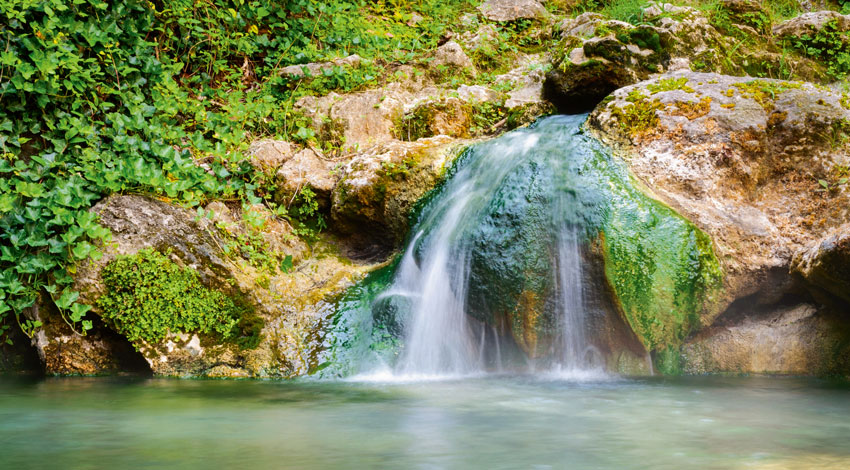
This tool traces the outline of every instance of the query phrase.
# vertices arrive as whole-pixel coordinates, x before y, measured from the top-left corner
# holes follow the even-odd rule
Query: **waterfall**
[[[584,232],[576,212],[580,210],[569,180],[570,142],[584,117],[562,117],[546,126],[520,130],[474,147],[461,159],[455,172],[440,191],[423,210],[389,287],[377,300],[392,300],[403,324],[402,350],[393,370],[395,374],[409,376],[462,375],[501,370],[511,334],[502,310],[474,301],[470,289],[484,290],[485,294],[512,298],[513,292],[503,292],[483,281],[492,270],[496,279],[517,291],[522,289],[509,279],[522,266],[511,264],[526,256],[516,242],[492,241],[493,233],[502,238],[511,238],[512,224],[523,224],[534,227],[536,242],[552,254],[538,264],[548,263],[548,271],[536,265],[523,282],[542,288],[523,291],[525,296],[537,302],[527,308],[549,309],[557,328],[548,363],[559,370],[576,371],[586,368],[585,311],[583,297],[582,249]],[[501,259],[477,255],[505,242],[513,250]],[[518,222],[512,212],[518,205],[524,208]],[[551,298],[538,299],[543,293]]]

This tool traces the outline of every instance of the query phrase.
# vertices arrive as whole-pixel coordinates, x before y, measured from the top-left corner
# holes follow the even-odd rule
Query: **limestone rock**
[[[702,331],[686,343],[682,350],[683,367],[686,373],[698,374],[719,372],[732,373],[788,374],[801,375],[844,373],[850,368],[850,329],[845,321],[825,312],[820,312],[813,305],[802,304],[795,306],[778,308],[759,313],[755,312],[745,313],[742,318],[726,321]]]
[[[515,21],[521,19],[526,19],[543,18],[550,15],[539,1],[535,0],[488,0],[478,7],[485,18],[491,21],[504,22]]]
[[[286,141],[278,140],[264,139],[252,143],[246,155],[259,171],[274,171],[290,158],[297,150],[296,145]]]
[[[100,223],[112,231],[112,241],[102,247],[105,256],[96,261],[89,261],[77,267],[74,280],[82,302],[93,304],[106,291],[100,275],[103,267],[120,255],[130,255],[149,247],[169,254],[173,262],[197,271],[203,286],[240,299],[252,308],[264,325],[257,348],[244,350],[232,343],[222,343],[191,333],[174,332],[159,344],[142,343],[132,345],[102,322],[93,311],[95,326],[85,337],[73,332],[59,315],[43,302],[30,314],[45,324],[37,333],[35,343],[48,373],[96,374],[145,368],[156,375],[177,376],[221,375],[264,377],[285,377],[304,374],[316,366],[316,353],[324,347],[317,332],[327,312],[326,299],[338,295],[371,267],[364,265],[352,265],[327,255],[317,259],[306,257],[308,247],[297,239],[286,224],[275,219],[262,206],[244,209],[254,212],[252,218],[265,221],[260,234],[271,255],[277,252],[292,256],[296,267],[310,265],[309,270],[273,273],[260,270],[239,254],[239,237],[249,230],[239,213],[242,208],[231,208],[219,202],[206,207],[213,217],[197,217],[195,212],[142,196],[112,196],[92,208],[100,215]]]
[[[781,23],[773,28],[773,34],[778,38],[799,37],[805,35],[810,35],[824,28],[827,23],[835,22],[838,32],[845,32],[850,31],[850,15],[843,15],[835,11],[827,10],[806,13]]]
[[[762,80],[692,72],[664,76],[620,89],[592,113],[588,125],[602,140],[620,149],[628,168],[659,199],[668,204],[711,236],[717,254],[725,271],[725,300],[712,311],[704,312],[701,320],[706,326],[734,299],[771,291],[790,284],[789,268],[793,254],[848,218],[848,195],[845,191],[819,192],[818,179],[834,180],[835,171],[850,164],[850,145],[845,138],[850,111],[842,102],[843,95],[808,83]]]
[[[824,290],[850,304],[850,224],[844,224],[813,243],[809,246],[802,249],[795,255],[793,263],[793,270],[800,275],[814,288]]]
[[[651,2],[644,10],[644,23],[636,26],[621,21],[607,20],[595,13],[585,13],[572,20],[566,20],[559,25],[562,41],[553,55],[552,70],[547,73],[544,85],[546,95],[559,109],[569,112],[583,111],[591,108],[614,90],[648,78],[651,74],[662,72],[683,60],[687,63],[697,59],[709,66],[720,61],[718,54],[724,45],[724,39],[696,9]]]
[[[332,70],[336,67],[351,67],[355,68],[359,66],[362,60],[360,56],[355,54],[342,58],[336,59],[331,61],[319,63],[311,63],[300,65],[295,65],[284,67],[279,74],[293,78],[302,78],[308,75],[314,77],[319,76],[325,72]]]
[[[331,215],[334,227],[342,233],[356,237],[355,243],[366,257],[373,255],[384,255],[401,241],[407,232],[409,215],[413,205],[443,177],[444,169],[461,143],[444,135],[411,142],[392,141],[373,148],[356,156],[341,169],[341,178],[334,190]]]
[[[454,41],[449,41],[436,49],[433,60],[430,64],[432,68],[446,67],[461,71],[469,71],[473,76],[476,74],[475,67],[460,45]]]
[[[329,207],[331,192],[336,182],[336,178],[333,174],[333,164],[329,161],[322,158],[312,149],[308,148],[296,153],[278,169],[277,175],[279,195],[278,199],[280,203],[286,204],[304,188],[310,188],[315,194],[319,203],[320,209]]]

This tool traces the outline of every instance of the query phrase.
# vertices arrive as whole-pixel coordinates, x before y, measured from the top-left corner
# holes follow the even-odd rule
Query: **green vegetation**
[[[791,89],[798,89],[802,87],[802,83],[792,82],[773,82],[762,80],[755,80],[747,82],[732,85],[739,90],[743,97],[751,99],[755,101],[765,109],[769,113],[774,107],[774,102],[781,93]]]
[[[638,136],[655,128],[658,124],[659,120],[656,112],[666,107],[659,100],[655,99],[651,100],[646,96],[637,90],[632,90],[626,98],[630,103],[622,107],[614,106],[611,109],[612,116],[616,118],[619,125],[623,131],[634,137]]]
[[[850,33],[839,31],[837,22],[833,20],[829,22],[820,30],[813,34],[793,38],[789,41],[793,48],[799,50],[805,55],[821,62],[827,67],[827,75],[836,80],[841,80],[850,75]]]
[[[140,342],[154,343],[164,340],[168,334],[197,333],[227,340],[232,340],[244,347],[255,347],[258,343],[262,323],[250,313],[249,309],[236,303],[221,292],[204,287],[200,281],[197,272],[189,268],[182,268],[169,259],[168,253],[163,254],[149,249],[132,256],[120,256],[103,268],[101,275],[107,291],[95,302],[103,319],[138,348]]]
[[[301,141],[316,139],[305,120],[291,111],[294,98],[306,94],[353,90],[376,82],[387,64],[411,61],[423,50],[434,48],[445,30],[472,3],[466,0],[420,0],[406,3],[398,0],[317,2],[313,0],[188,0],[103,2],[99,0],[26,0],[0,3],[0,193],[0,331],[17,322],[29,336],[40,325],[24,320],[21,313],[43,295],[53,299],[67,321],[83,332],[92,325],[83,318],[90,307],[77,304],[68,271],[76,264],[101,255],[97,246],[110,235],[87,210],[100,199],[112,193],[144,193],[193,207],[214,199],[237,200],[248,206],[265,202],[279,217],[297,216],[302,209],[277,206],[241,154],[249,140],[264,135]],[[278,74],[283,66],[333,58],[356,52],[364,58],[360,68],[330,68],[319,77],[295,79]]]

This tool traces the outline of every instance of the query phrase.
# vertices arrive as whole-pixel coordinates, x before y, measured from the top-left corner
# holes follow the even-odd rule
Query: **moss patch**
[[[732,85],[739,90],[743,97],[756,101],[765,111],[769,112],[774,109],[774,102],[781,93],[793,89],[798,89],[802,87],[802,83],[794,82],[774,82],[763,80],[755,80]],[[726,96],[732,96],[730,94],[728,90]]]
[[[197,272],[189,268],[181,268],[166,255],[149,249],[130,256],[120,256],[103,268],[101,275],[107,292],[97,300],[96,304],[107,324],[130,341],[138,348],[140,342],[153,343],[163,341],[169,333],[197,333],[235,342],[246,348],[256,347],[263,322],[246,307],[219,291],[210,289],[202,285]]]

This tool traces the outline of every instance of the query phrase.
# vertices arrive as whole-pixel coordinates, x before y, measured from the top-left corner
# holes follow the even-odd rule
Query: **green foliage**
[[[264,201],[273,207],[270,194],[241,155],[247,142],[261,134],[302,141],[315,139],[304,118],[291,111],[295,97],[337,89],[347,91],[375,81],[385,63],[410,61],[420,49],[434,48],[446,29],[472,1],[396,0],[319,2],[314,0],[122,0],[114,2],[95,0],[6,0],[0,3],[0,288],[0,331],[6,331],[13,317],[29,336],[38,325],[22,320],[22,312],[40,298],[54,298],[67,323],[84,332],[91,324],[83,319],[88,307],[75,304],[69,271],[75,264],[101,256],[97,246],[110,236],[88,210],[107,194],[128,192],[149,194],[193,207],[215,198],[238,200],[249,206]],[[333,68],[320,76],[295,79],[277,73],[282,66],[335,58],[355,52],[365,58],[360,68]],[[273,206],[279,215],[299,219],[316,211],[309,195],[303,194],[292,214]],[[424,19],[414,22],[413,15],[419,11]]]
[[[138,347],[140,341],[152,343],[164,340],[168,333],[198,333],[225,339],[235,340],[247,347],[256,346],[258,339],[257,319],[247,314],[247,309],[238,305],[230,298],[218,291],[206,288],[201,284],[197,272],[189,268],[182,268],[169,259],[168,254],[163,254],[149,249],[132,256],[118,257],[102,269],[101,274],[107,292],[96,301],[102,317],[108,324]]]
[[[825,24],[823,28],[812,34],[808,34],[790,39],[791,46],[804,54],[825,64],[827,68],[827,74],[837,80],[841,80],[850,75],[850,33],[840,31],[837,22],[833,20]]]

